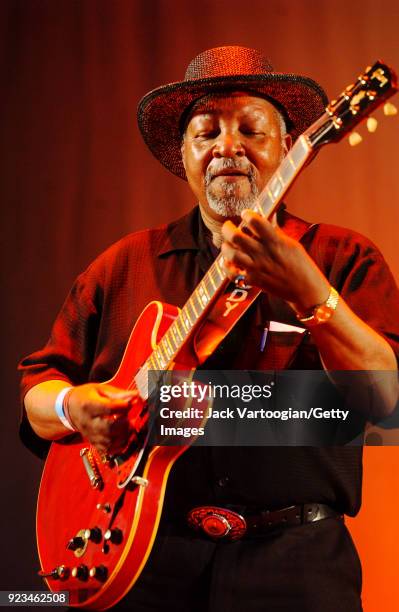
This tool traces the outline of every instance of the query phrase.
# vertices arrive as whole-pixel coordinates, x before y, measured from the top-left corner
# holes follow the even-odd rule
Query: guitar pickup
[[[101,489],[103,486],[103,480],[100,473],[96,460],[90,447],[85,447],[80,451],[80,455],[82,459],[84,467],[90,482],[91,486],[96,489]]]

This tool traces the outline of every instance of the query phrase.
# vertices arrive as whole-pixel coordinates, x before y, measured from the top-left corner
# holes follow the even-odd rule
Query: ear
[[[293,141],[292,143],[292,138],[291,134],[287,133],[283,136],[283,146],[284,154],[287,154],[288,152],[292,147]]]
[[[183,135],[181,143],[180,151],[181,151],[182,162],[185,169],[185,139],[184,135]]]

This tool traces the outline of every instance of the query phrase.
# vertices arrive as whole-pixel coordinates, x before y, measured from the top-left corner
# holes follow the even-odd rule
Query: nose
[[[214,144],[213,151],[213,157],[218,158],[228,158],[241,157],[245,156],[245,149],[242,142],[240,137],[240,133],[237,131],[228,130],[230,131],[221,131],[216,140]]]

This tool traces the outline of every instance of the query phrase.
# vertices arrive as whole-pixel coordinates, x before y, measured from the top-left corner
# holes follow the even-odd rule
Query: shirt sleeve
[[[327,276],[330,282],[337,290],[352,310],[373,329],[388,341],[399,362],[399,291],[392,274],[380,251],[371,241],[358,233],[333,226],[320,226],[317,238],[314,253],[315,260]]]
[[[43,348],[23,358],[19,364],[18,368],[22,373],[21,387],[22,415],[20,430],[21,439],[27,447],[41,457],[45,456],[49,446],[49,442],[38,437],[34,432],[27,418],[23,403],[26,393],[33,387],[40,383],[50,380],[62,380],[73,385],[83,384],[88,380],[96,344],[101,313],[101,299],[102,287],[92,266],[77,278],[58,315],[52,328],[49,340]]]

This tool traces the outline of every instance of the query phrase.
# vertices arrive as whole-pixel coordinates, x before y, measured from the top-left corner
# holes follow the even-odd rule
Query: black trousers
[[[215,542],[189,533],[179,534],[172,528],[166,529],[158,536],[148,562],[135,586],[113,609],[140,612],[160,611],[167,612],[276,612],[356,612],[362,611],[361,598],[361,567],[359,558],[348,530],[342,521],[331,518],[304,525],[287,527],[272,532],[264,536],[257,536],[233,542]]]

